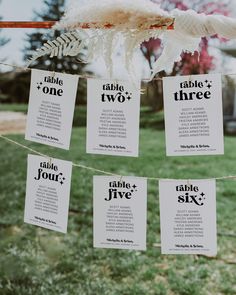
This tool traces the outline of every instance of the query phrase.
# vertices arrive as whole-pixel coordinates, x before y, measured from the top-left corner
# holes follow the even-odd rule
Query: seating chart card
[[[179,77],[167,77],[163,79],[164,102],[165,120],[166,148],[167,156],[207,155],[220,154],[224,154],[223,124],[222,97],[221,74],[210,74],[208,75],[178,76]]]
[[[25,139],[36,142],[69,150],[73,118],[78,81],[78,75],[73,75],[44,71],[32,69],[30,93]]]
[[[160,180],[159,185],[160,213],[161,233],[161,248],[162,254],[201,254],[211,256],[215,256],[217,252],[216,216],[216,185],[215,180]]]
[[[138,250],[146,250],[146,222],[147,200],[147,181],[145,178],[131,177],[121,177],[123,178],[112,176],[94,176],[93,181],[94,222],[94,247],[105,248],[127,249]]]
[[[138,157],[139,141],[139,127],[140,105],[140,91],[131,82],[125,81],[88,79],[87,102],[87,153]]]
[[[67,233],[67,227],[69,203],[71,179],[72,167],[72,162],[55,159],[50,160],[40,156],[28,155],[27,178],[26,191],[25,208],[24,221],[28,223],[64,233]]]

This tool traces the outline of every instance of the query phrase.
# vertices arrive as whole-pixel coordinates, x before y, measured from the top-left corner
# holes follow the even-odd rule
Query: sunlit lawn
[[[65,235],[23,223],[27,151],[23,150],[0,139],[0,256],[0,294],[20,294],[49,295],[53,294],[104,295],[181,294],[185,295],[212,294],[236,294],[236,180],[217,181],[217,190],[218,255],[214,260],[203,256],[165,255],[160,255],[160,229],[159,218],[158,185],[156,181],[148,181],[148,211],[147,252],[121,250],[93,249],[92,232],[92,180],[93,172],[74,167],[73,172],[68,229],[68,233]],[[164,131],[146,130],[141,130],[140,141],[140,158],[129,158],[86,155],[85,150],[85,128],[74,128],[70,152],[28,142],[23,139],[23,135],[9,135],[9,137],[49,155],[55,157],[68,160],[119,174],[169,178],[203,178],[230,175],[236,175],[236,138],[232,137],[225,138],[225,156],[179,157],[165,157]]]

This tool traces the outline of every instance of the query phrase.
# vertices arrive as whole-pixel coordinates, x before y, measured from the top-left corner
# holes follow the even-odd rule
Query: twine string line
[[[49,156],[38,151],[22,144],[11,139],[5,136],[1,135],[0,134],[0,138],[1,138],[10,143],[18,146],[33,153],[41,156],[47,158],[49,162],[50,162],[53,157]],[[118,177],[119,177],[121,181],[124,176],[120,174],[118,174],[103,170],[88,166],[72,162],[72,166],[100,173],[106,175],[108,175]],[[236,179],[236,175],[228,175],[230,176],[212,177],[205,179],[206,180],[211,180],[209,179],[216,180],[221,180],[232,179]],[[178,180],[179,179],[174,179],[166,178],[142,176],[144,178],[155,181],[163,180],[172,181]]]
[[[47,155],[33,149],[20,143],[13,140],[9,138],[2,135],[0,135],[0,139],[1,138],[9,142],[29,151],[33,153],[41,156],[47,158],[49,162],[51,161],[53,157]],[[89,170],[98,172],[104,174],[115,176],[121,176],[110,172],[98,169],[80,164],[74,163],[72,161],[72,164],[73,166]]]
[[[2,135],[0,135],[1,138],[7,141],[20,147],[28,150],[43,157],[50,159],[50,157],[46,155],[31,148],[24,145],[9,138]]]
[[[0,62],[0,66],[1,65],[7,66],[22,70],[26,71],[30,71],[34,69],[32,68],[28,68],[21,66],[14,65],[6,63]],[[109,78],[102,78],[98,76],[92,75],[87,75],[73,74],[75,75],[82,79],[89,79],[96,78],[102,80],[106,80]],[[156,80],[163,81],[163,78],[157,77],[155,77],[151,80],[149,79],[151,78],[144,78],[140,80],[142,81],[151,82],[151,81]],[[221,73],[222,76],[236,76],[236,73]],[[189,76],[190,81],[193,77],[193,75],[189,75]],[[52,72],[54,72],[53,70]]]
[[[34,68],[28,68],[20,66],[10,64],[6,63],[0,62],[0,66],[1,65],[12,67],[20,70],[26,71],[30,71]],[[98,79],[102,80],[106,80],[108,79],[103,79],[100,77],[93,75],[86,75],[74,74],[77,76],[82,79],[98,78]],[[141,81],[145,81],[150,82],[150,79],[148,78],[143,78],[145,79],[141,79]],[[162,81],[162,78],[156,77],[151,80],[158,80]]]
[[[22,148],[30,151],[34,153],[47,158],[51,160],[52,158],[44,154],[26,146],[9,138],[4,136],[0,134],[0,138],[4,139],[5,140],[10,143],[14,144]],[[120,182],[121,181],[123,176],[121,175],[114,174],[110,172],[83,165],[74,163],[71,164],[75,167],[77,167],[93,171],[108,175],[121,177],[120,178]],[[222,176],[224,177],[219,177],[213,179],[219,180],[230,179],[235,179],[236,177],[236,176]],[[218,235],[223,236],[236,237],[236,234],[234,233],[218,233]],[[159,180],[163,180],[165,179],[161,178],[145,177],[149,180],[153,180],[157,181]],[[173,182],[173,179],[167,179],[171,181],[172,180]]]

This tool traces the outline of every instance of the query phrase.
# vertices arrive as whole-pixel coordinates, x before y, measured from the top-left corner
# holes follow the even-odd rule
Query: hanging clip
[[[51,71],[53,72],[51,74],[53,75],[51,75],[53,79],[54,77],[55,79],[55,71]]]
[[[52,162],[52,158],[50,157],[48,160],[49,165],[51,166]]]
[[[192,75],[190,73],[188,82],[191,82],[192,80]]]

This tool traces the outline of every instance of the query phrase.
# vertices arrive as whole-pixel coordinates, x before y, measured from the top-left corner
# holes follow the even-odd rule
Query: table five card
[[[146,178],[130,177],[94,176],[93,181],[94,225],[94,247],[105,248],[127,249],[138,250],[146,250],[146,226],[147,194],[147,182]]]

